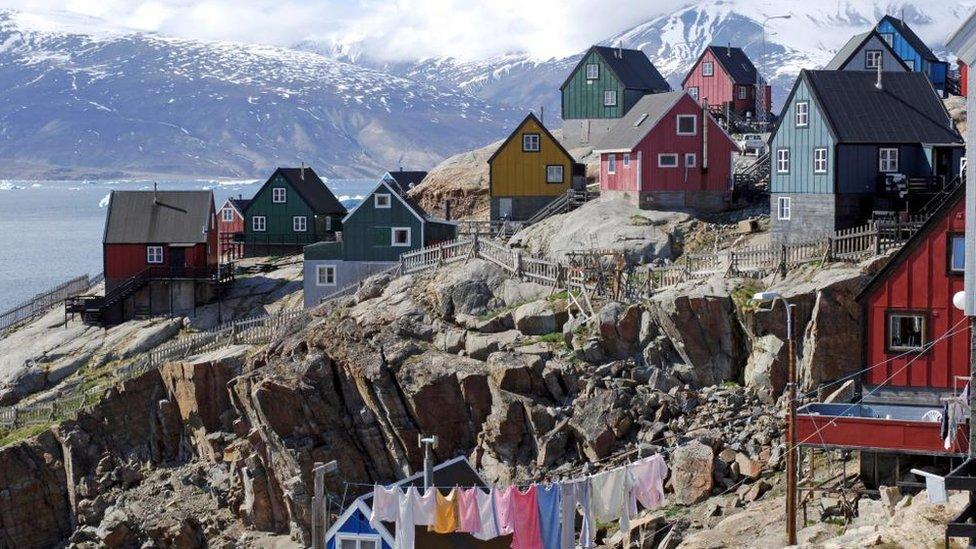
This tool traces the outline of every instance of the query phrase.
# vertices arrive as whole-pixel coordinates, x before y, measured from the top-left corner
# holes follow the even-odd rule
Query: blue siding
[[[866,144],[846,144],[838,147],[837,154],[837,164],[839,168],[838,187],[838,193],[845,194],[872,194],[876,192],[879,175],[879,150],[882,145]],[[932,168],[923,146],[917,145],[883,145],[886,149],[894,147],[899,149],[899,168],[898,172],[910,176],[926,176],[932,174]]]
[[[342,533],[357,534],[378,534],[370,525],[367,517],[364,516],[360,510],[355,510],[348,518],[338,531]],[[331,539],[327,541],[326,549],[337,549],[335,539]],[[380,537],[380,541],[382,549],[393,549]]]
[[[906,41],[897,28],[888,21],[882,20],[877,27],[878,32],[882,34],[892,34],[893,38],[891,46],[904,62],[918,72],[925,72],[936,89],[942,90],[945,86],[947,67],[946,63],[932,63],[924,59],[920,53],[914,49],[910,43]]]
[[[815,101],[812,97],[805,81],[798,79],[790,103],[784,108],[783,119],[770,143],[772,159],[771,193],[833,193],[835,142],[824,117]],[[814,152],[815,148],[826,148],[828,152],[827,172],[823,174],[814,174]],[[803,101],[808,104],[809,121],[807,127],[797,127],[795,123],[795,104]],[[777,173],[777,151],[784,148],[790,150],[790,169],[788,174]]]

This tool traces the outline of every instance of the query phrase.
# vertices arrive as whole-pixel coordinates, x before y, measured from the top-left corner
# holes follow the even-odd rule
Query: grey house
[[[773,238],[779,241],[799,241],[819,238],[838,230],[863,224],[873,217],[918,213],[956,177],[963,152],[962,139],[931,84],[924,74],[913,72],[883,72],[879,82],[877,73],[865,71],[811,71],[803,70],[795,83],[770,141],[772,169],[770,192]]]
[[[832,60],[823,67],[824,70],[877,71],[880,67],[881,71],[898,72],[907,72],[911,70],[888,43],[875,29],[867,32],[854,36],[837,52]]]

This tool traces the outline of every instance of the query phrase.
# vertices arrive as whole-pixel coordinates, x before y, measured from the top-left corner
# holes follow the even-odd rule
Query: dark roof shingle
[[[593,47],[618,78],[625,88],[657,92],[671,91],[671,87],[645,54],[640,50],[595,46]]]
[[[736,84],[745,85],[755,85],[757,82],[757,71],[754,65],[742,49],[737,47],[723,46],[714,46],[708,46],[708,48],[716,59],[723,67],[725,71]]]
[[[251,203],[252,199],[236,198],[232,198],[228,200],[243,216],[243,213]]]
[[[687,93],[683,91],[675,91],[666,93],[650,94],[643,96],[620,120],[606,136],[594,147],[594,151],[631,150],[637,146],[648,133],[674,106]]]
[[[117,191],[111,193],[107,215],[103,244],[121,244],[176,243],[193,244],[206,242],[213,200],[212,191]]]
[[[306,201],[316,214],[331,214],[344,215],[347,211],[311,167],[299,168],[278,168],[275,173],[280,173],[288,182],[302,197]],[[270,179],[274,179],[274,173]]]
[[[397,171],[387,172],[399,188],[401,193],[405,193],[411,189],[421,184],[428,172],[424,171],[408,171],[399,170]]]
[[[878,26],[886,20],[891,23],[894,28],[897,29],[902,36],[920,56],[931,62],[942,62],[911,28],[907,23],[900,19],[886,14],[879,22]]]

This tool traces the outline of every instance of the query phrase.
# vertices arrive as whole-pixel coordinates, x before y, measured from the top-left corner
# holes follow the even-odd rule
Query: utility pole
[[[763,132],[767,131],[768,115],[765,104],[766,94],[766,83],[765,76],[767,68],[766,62],[766,25],[768,21],[778,19],[791,19],[790,13],[785,15],[769,16],[765,16],[761,24],[761,33],[762,43],[761,62],[762,74],[756,76],[756,81],[759,88],[756,95],[759,103],[756,110],[760,127]]]
[[[314,482],[314,488],[312,504],[312,549],[325,549],[325,536],[330,527],[329,522],[329,518],[325,510],[325,475],[335,473],[338,469],[337,461],[334,460],[326,464],[320,463],[316,463],[313,468]]]
[[[438,437],[435,435],[428,437],[418,434],[418,447],[424,448],[424,491],[433,486],[433,456],[432,449],[436,449],[438,444]]]

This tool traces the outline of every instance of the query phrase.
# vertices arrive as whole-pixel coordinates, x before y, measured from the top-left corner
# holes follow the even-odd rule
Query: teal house
[[[399,190],[397,185],[384,178],[374,188],[342,221],[341,238],[336,241],[323,241],[304,247],[304,291],[306,308],[314,306],[325,296],[398,264],[400,254],[456,238],[456,223],[431,218],[420,206]]]
[[[319,177],[311,168],[303,166],[299,168],[278,168],[254,196],[243,213],[244,221],[243,243],[245,257],[298,254],[306,244],[335,239],[338,232],[342,230],[342,220],[347,211]]]

